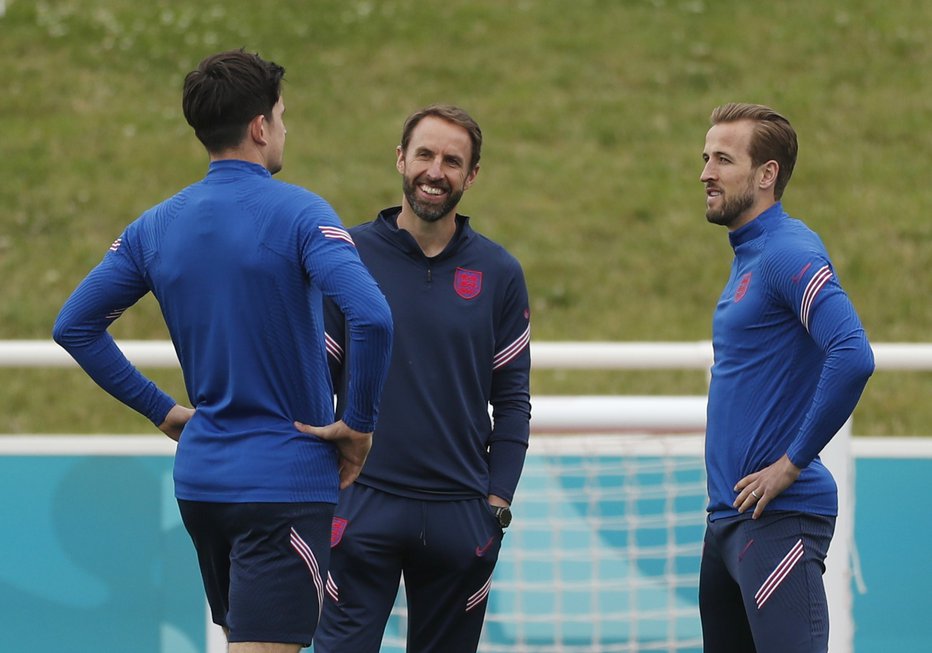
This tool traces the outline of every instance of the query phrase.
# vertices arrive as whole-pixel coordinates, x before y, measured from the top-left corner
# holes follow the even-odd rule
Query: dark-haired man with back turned
[[[178,441],[174,470],[175,491],[183,520],[194,542],[213,620],[226,631],[231,653],[294,653],[311,643],[317,625],[328,564],[331,520],[339,489],[355,480],[368,453],[390,353],[392,326],[388,304],[357,254],[354,243],[329,204],[308,190],[271,179],[281,168],[286,133],[281,88],[284,68],[238,49],[210,56],[185,77],[183,112],[211,158],[206,177],[152,208],[130,224],[65,303],[54,328],[54,337],[98,384]],[[111,323],[149,291],[156,296],[180,361],[192,410],[178,404],[132,366],[106,331]],[[343,310],[355,348],[348,362],[351,375],[343,418],[335,420],[332,388],[323,341],[322,298],[326,296]]]

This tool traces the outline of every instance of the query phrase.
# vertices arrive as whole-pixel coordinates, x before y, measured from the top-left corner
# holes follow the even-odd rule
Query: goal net
[[[701,652],[697,597],[698,573],[707,497],[700,436],[576,436],[535,436],[514,502],[516,516],[506,535],[494,577],[480,649],[484,653],[512,653],[664,651]],[[406,612],[402,589],[386,631],[383,652],[404,651]]]
[[[515,518],[507,532],[495,572],[479,652],[484,653],[614,653],[644,651],[701,653],[702,645],[698,606],[698,578],[707,499],[701,432],[665,434],[650,424],[635,420],[637,427],[651,427],[651,433],[619,435],[542,435],[535,432],[514,503]],[[846,426],[821,456],[835,476],[840,492],[840,512],[825,577],[830,607],[832,653],[849,653],[852,649],[850,550],[853,537],[853,483],[850,473],[850,424]],[[383,653],[404,652],[407,618],[403,584],[383,639]],[[657,414],[654,404],[651,419],[677,424],[677,416]]]

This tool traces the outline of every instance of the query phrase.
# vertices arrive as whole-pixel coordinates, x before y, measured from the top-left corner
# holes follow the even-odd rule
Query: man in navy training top
[[[474,653],[477,648],[504,530],[512,519],[509,508],[523,467],[529,435],[530,322],[527,290],[521,265],[504,248],[472,230],[469,217],[455,213],[459,200],[478,175],[482,134],[476,122],[460,108],[438,104],[415,112],[405,122],[395,165],[403,180],[402,205],[383,210],[375,220],[350,229],[362,257],[388,298],[395,324],[392,360],[371,454],[357,482],[342,493],[334,518],[331,565],[324,611],[315,644],[315,653],[377,653],[398,589],[403,573],[408,613],[407,653]],[[327,310],[327,343],[336,379],[347,379],[342,363],[347,349],[339,311]]]
[[[713,317],[713,362],[707,408],[706,459],[709,498],[708,517],[699,581],[699,599],[705,652],[712,653],[823,653],[828,647],[828,610],[822,575],[837,513],[837,489],[832,476],[819,459],[819,453],[850,416],[874,368],[872,352],[860,320],[837,277],[823,243],[815,233],[785,212],[780,200],[794,168],[798,149],[795,131],[784,117],[764,105],[728,104],[713,110],[703,152],[705,165],[700,178],[706,189],[707,221],[727,227],[735,258]]]
[[[317,624],[329,558],[329,533],[339,489],[355,480],[369,449],[390,354],[392,327],[390,309],[332,208],[320,197],[304,189],[271,179],[281,169],[286,130],[281,89],[284,68],[240,50],[211,55],[185,78],[182,110],[211,158],[206,177],[150,209],[129,225],[65,303],[54,328],[54,337],[101,387],[148,418],[178,444],[174,468],[175,491],[184,523],[194,541],[213,620],[226,630],[230,652],[296,652],[311,642]],[[150,290],[157,298],[182,368],[191,409],[178,404],[135,369],[116,346],[106,328]],[[324,343],[322,296],[332,299],[346,315],[353,346],[345,411],[335,422],[332,387]]]

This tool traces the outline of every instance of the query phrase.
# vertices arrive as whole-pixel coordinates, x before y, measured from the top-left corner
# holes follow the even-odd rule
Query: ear
[[[256,144],[264,146],[268,144],[268,140],[266,136],[266,125],[265,116],[260,114],[256,116],[249,122],[248,133],[250,137]]]
[[[769,160],[761,168],[761,176],[759,186],[762,190],[767,190],[772,189],[776,182],[779,171],[779,164],[774,160]]]
[[[396,169],[399,173],[403,175],[405,171],[404,156],[404,152],[399,144],[396,148]]]
[[[474,182],[479,172],[480,165],[476,165],[469,174],[466,178],[464,182],[464,190],[469,189]]]

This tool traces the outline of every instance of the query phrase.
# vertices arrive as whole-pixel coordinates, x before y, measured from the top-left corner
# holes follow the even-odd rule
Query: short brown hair
[[[780,199],[792,175],[798,152],[797,135],[789,120],[774,110],[764,105],[744,103],[728,103],[715,108],[711,115],[711,125],[748,120],[755,123],[750,145],[750,154],[753,164],[757,166],[774,159],[780,167],[774,189],[775,199]]]
[[[185,118],[194,129],[197,137],[209,152],[214,153],[236,146],[242,142],[249,124],[257,115],[265,115],[270,122],[273,118],[272,110],[280,98],[284,68],[272,62],[265,61],[256,54],[250,54],[240,49],[214,54],[201,61],[196,70],[192,71],[185,77],[182,102]]]
[[[429,116],[436,117],[457,125],[465,129],[469,135],[472,147],[472,151],[470,163],[470,170],[474,169],[480,160],[482,141],[482,132],[475,120],[464,110],[454,105],[440,104],[434,104],[414,112],[405,120],[402,133],[401,146],[402,152],[406,151],[409,144],[412,132],[420,121]]]

